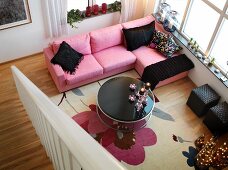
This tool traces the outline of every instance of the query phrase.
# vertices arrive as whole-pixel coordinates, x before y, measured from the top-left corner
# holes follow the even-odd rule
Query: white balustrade
[[[14,66],[11,67],[16,85],[20,98],[33,125],[39,137],[41,142],[45,149],[56,170],[123,170],[127,169],[123,165],[108,152],[86,132],[65,113],[58,108],[45,94],[41,91],[24,75]]]

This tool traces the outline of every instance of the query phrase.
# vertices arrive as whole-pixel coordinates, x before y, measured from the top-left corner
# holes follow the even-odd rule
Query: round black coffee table
[[[140,80],[128,77],[117,77],[109,80],[104,83],[99,90],[97,98],[97,112],[102,122],[108,126],[114,129],[119,130],[126,130],[126,131],[139,129],[145,126],[151,115],[155,104],[154,95],[150,90],[147,100],[147,104],[142,110],[138,112],[135,106],[136,102],[129,102],[129,95],[136,93],[132,92],[129,87],[130,84],[136,84],[137,88],[135,91],[137,91],[143,87],[144,87],[144,83]]]

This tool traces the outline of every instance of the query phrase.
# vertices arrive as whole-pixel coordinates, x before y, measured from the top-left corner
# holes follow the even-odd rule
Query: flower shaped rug
[[[191,115],[186,107],[186,101],[183,99],[174,104],[178,107],[167,105],[170,100],[175,100],[171,97],[159,96],[160,102],[156,101],[156,105],[146,127],[134,132],[128,132],[116,131],[107,127],[101,122],[96,113],[96,105],[88,105],[97,102],[97,94],[102,84],[112,77],[109,78],[98,81],[51,97],[51,99],[55,104],[84,129],[98,142],[124,165],[127,169],[136,170],[149,170],[153,169],[158,170],[167,170],[165,169],[174,170],[190,170],[194,169],[194,140],[200,135],[208,133],[204,127],[196,128],[196,124],[201,123],[201,121],[190,121],[188,116]],[[118,76],[125,76],[134,78],[138,78],[140,76],[133,70],[119,74]],[[186,92],[186,88],[176,90],[180,97]],[[170,92],[168,96],[172,95]]]
[[[104,147],[115,157],[120,161],[123,161],[131,165],[138,165],[142,163],[145,159],[145,152],[144,147],[146,146],[150,146],[155,145],[157,141],[157,137],[155,133],[152,129],[148,128],[143,128],[137,131],[126,132],[113,130],[114,129],[109,128],[101,122],[96,112],[96,105],[89,105],[90,111],[81,112],[72,117],[81,127],[85,130],[96,140]]]

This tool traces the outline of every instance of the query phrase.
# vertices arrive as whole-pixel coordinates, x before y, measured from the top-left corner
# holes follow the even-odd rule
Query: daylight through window
[[[226,42],[228,38],[228,0],[161,0],[158,2],[165,2],[171,5],[171,10],[176,10],[179,14],[178,18],[179,24],[179,31],[182,35],[188,39],[192,38],[197,41],[200,47],[200,50],[208,56],[214,57],[216,66],[219,67],[225,74],[228,70],[228,64],[227,66],[228,55]]]

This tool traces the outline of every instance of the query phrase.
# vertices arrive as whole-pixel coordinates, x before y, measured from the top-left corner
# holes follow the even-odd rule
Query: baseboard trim
[[[43,53],[41,50],[40,52],[34,53],[30,55],[25,56],[13,59],[8,61],[4,61],[1,63],[0,64],[6,64],[18,61],[24,59],[35,56],[36,55],[42,54]]]

